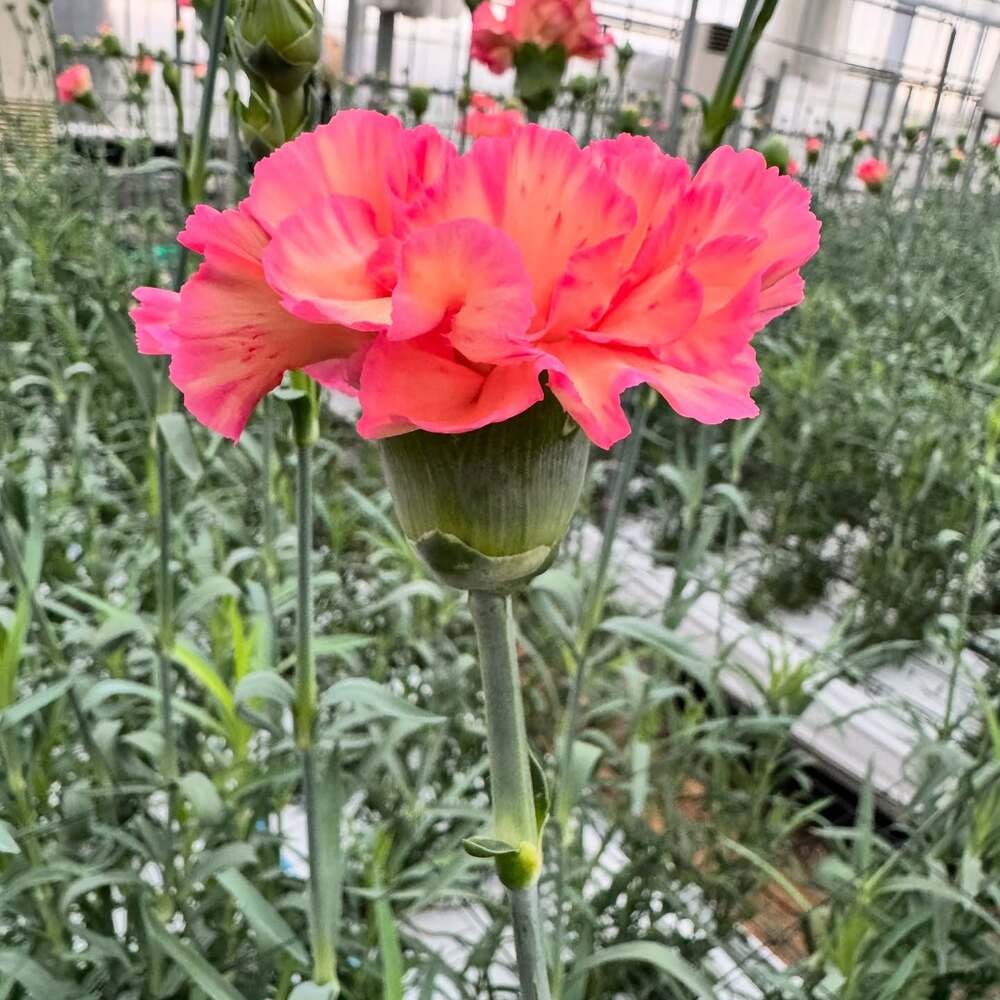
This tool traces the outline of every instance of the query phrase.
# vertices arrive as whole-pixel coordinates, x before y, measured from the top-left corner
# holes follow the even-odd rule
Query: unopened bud
[[[260,77],[278,93],[287,94],[302,86],[309,77],[320,58],[322,47],[321,17],[312,0],[243,0],[235,23],[234,40],[239,56],[250,72]]]
[[[782,139],[776,136],[772,136],[761,146],[759,151],[763,156],[768,167],[777,167],[782,176],[787,173],[790,161],[790,155],[788,147]]]

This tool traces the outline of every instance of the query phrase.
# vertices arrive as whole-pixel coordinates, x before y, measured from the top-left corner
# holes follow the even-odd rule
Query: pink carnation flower
[[[65,104],[76,102],[86,99],[92,92],[93,86],[91,72],[86,65],[78,63],[68,67],[57,76],[55,83],[59,102]]]
[[[709,424],[758,412],[749,392],[759,379],[751,338],[773,317],[800,303],[804,292],[799,269],[818,249],[819,231],[806,188],[768,169],[755,150],[716,149],[693,178],[685,161],[665,155],[648,139],[625,135],[580,149],[567,133],[524,125],[507,137],[479,139],[463,157],[429,125],[406,131],[396,119],[354,109],[283,146],[258,165],[247,199],[224,213],[199,205],[179,240],[205,260],[179,293],[139,288],[133,313],[140,352],[171,354],[170,376],[196,418],[227,437],[237,438],[258,401],[292,368],[303,368],[319,381],[359,396],[359,433],[371,439],[420,429],[457,434],[509,419],[541,400],[546,386],[597,445],[607,448],[630,431],[619,397],[627,387],[648,382],[681,414]]]
[[[878,194],[889,175],[890,169],[887,163],[875,157],[869,157],[862,161],[856,169],[856,176],[864,183],[868,190]]]
[[[821,138],[813,136],[806,139],[805,146],[806,152],[810,154],[818,154],[822,149],[823,144]]]
[[[460,127],[464,133],[472,138],[478,138],[488,136],[504,136],[509,135],[524,122],[524,117],[519,110],[513,108],[503,109],[491,96],[477,92],[471,95],[469,109]]]
[[[138,75],[148,77],[152,75],[156,65],[155,59],[151,55],[145,54],[135,58],[133,65],[134,72]]]
[[[496,16],[490,2],[486,0],[476,7],[472,22],[472,56],[495,73],[501,73],[511,68],[518,48],[525,43],[533,43],[543,49],[562,44],[568,55],[599,61],[613,41],[610,35],[603,32],[588,0],[515,0],[512,6],[502,9],[502,16]]]
[[[996,148],[1000,147],[1000,134],[997,134],[989,140],[990,145]]]
[[[208,68],[206,63],[202,62],[198,62],[193,67],[193,74],[195,79],[201,81],[206,77]]]

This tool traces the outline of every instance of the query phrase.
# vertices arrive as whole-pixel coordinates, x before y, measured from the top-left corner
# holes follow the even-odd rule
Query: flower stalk
[[[325,860],[331,853],[324,849],[323,838],[332,838],[335,854],[340,850],[340,810],[328,804],[338,796],[325,794],[322,756],[315,737],[318,708],[318,689],[312,631],[314,600],[312,570],[313,512],[312,452],[319,435],[317,389],[301,371],[292,374],[293,391],[288,399],[292,420],[292,435],[297,457],[295,492],[297,531],[297,593],[295,698],[293,708],[295,742],[301,757],[310,869],[309,888],[309,922],[314,984],[329,987],[329,996],[340,995],[336,967],[336,945],[340,905],[339,880],[326,870]]]
[[[476,589],[469,593],[469,604],[476,630],[484,692],[492,803],[493,835],[500,844],[494,851],[498,875],[509,891],[519,975],[523,1000],[549,1000],[550,995],[536,885],[542,868],[541,830],[545,817],[537,815],[517,661],[511,596]]]

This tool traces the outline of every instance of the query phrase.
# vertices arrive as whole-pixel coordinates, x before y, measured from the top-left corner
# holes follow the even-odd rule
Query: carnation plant
[[[478,637],[491,769],[493,824],[465,844],[472,856],[492,859],[509,894],[524,997],[549,996],[536,888],[543,863],[542,837],[549,801],[544,779],[529,750],[523,716],[510,595],[550,564],[576,505],[586,470],[588,442],[607,449],[630,432],[620,396],[627,387],[647,382],[681,415],[709,424],[757,413],[750,392],[759,376],[750,339],[773,317],[798,304],[804,291],[799,269],[817,249],[819,228],[804,188],[767,170],[759,153],[720,148],[692,178],[685,161],[665,156],[650,141],[627,135],[580,150],[567,134],[527,125],[502,138],[480,139],[463,157],[430,126],[409,129],[377,113],[350,111],[292,141],[258,164],[248,197],[232,210],[197,206],[178,239],[204,262],[178,293],[141,287],[134,316],[140,352],[170,355],[170,377],[192,415],[223,436],[238,440],[255,406],[293,370],[359,401],[358,433],[377,442],[401,525],[430,571],[447,585],[467,590]],[[298,702],[300,712],[316,699],[314,688]],[[310,435],[308,409],[296,434]]]

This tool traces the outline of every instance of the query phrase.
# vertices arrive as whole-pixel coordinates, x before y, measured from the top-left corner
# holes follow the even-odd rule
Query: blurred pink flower
[[[817,154],[822,150],[823,142],[819,137],[812,136],[807,138],[805,144],[805,149],[807,153],[813,153]]]
[[[513,6],[502,8],[502,16],[497,16],[489,0],[484,0],[474,11],[472,25],[472,57],[497,74],[512,68],[517,50],[526,43],[533,43],[543,50],[561,44],[568,55],[593,60],[600,60],[614,39],[603,31],[588,0],[514,0]]]
[[[860,162],[856,170],[856,175],[871,193],[876,193],[880,192],[884,183],[889,176],[890,169],[887,163],[875,157],[870,157]]]
[[[91,96],[93,87],[91,72],[86,65],[78,63],[69,66],[57,76],[55,83],[59,102],[65,104],[83,101]]]
[[[487,136],[507,136],[524,123],[524,117],[520,110],[513,108],[503,108],[490,96],[476,91],[470,99],[470,107],[461,125],[462,132],[472,138],[479,138]]]
[[[196,80],[203,80],[207,73],[207,64],[203,62],[197,62],[193,68],[193,74]]]

